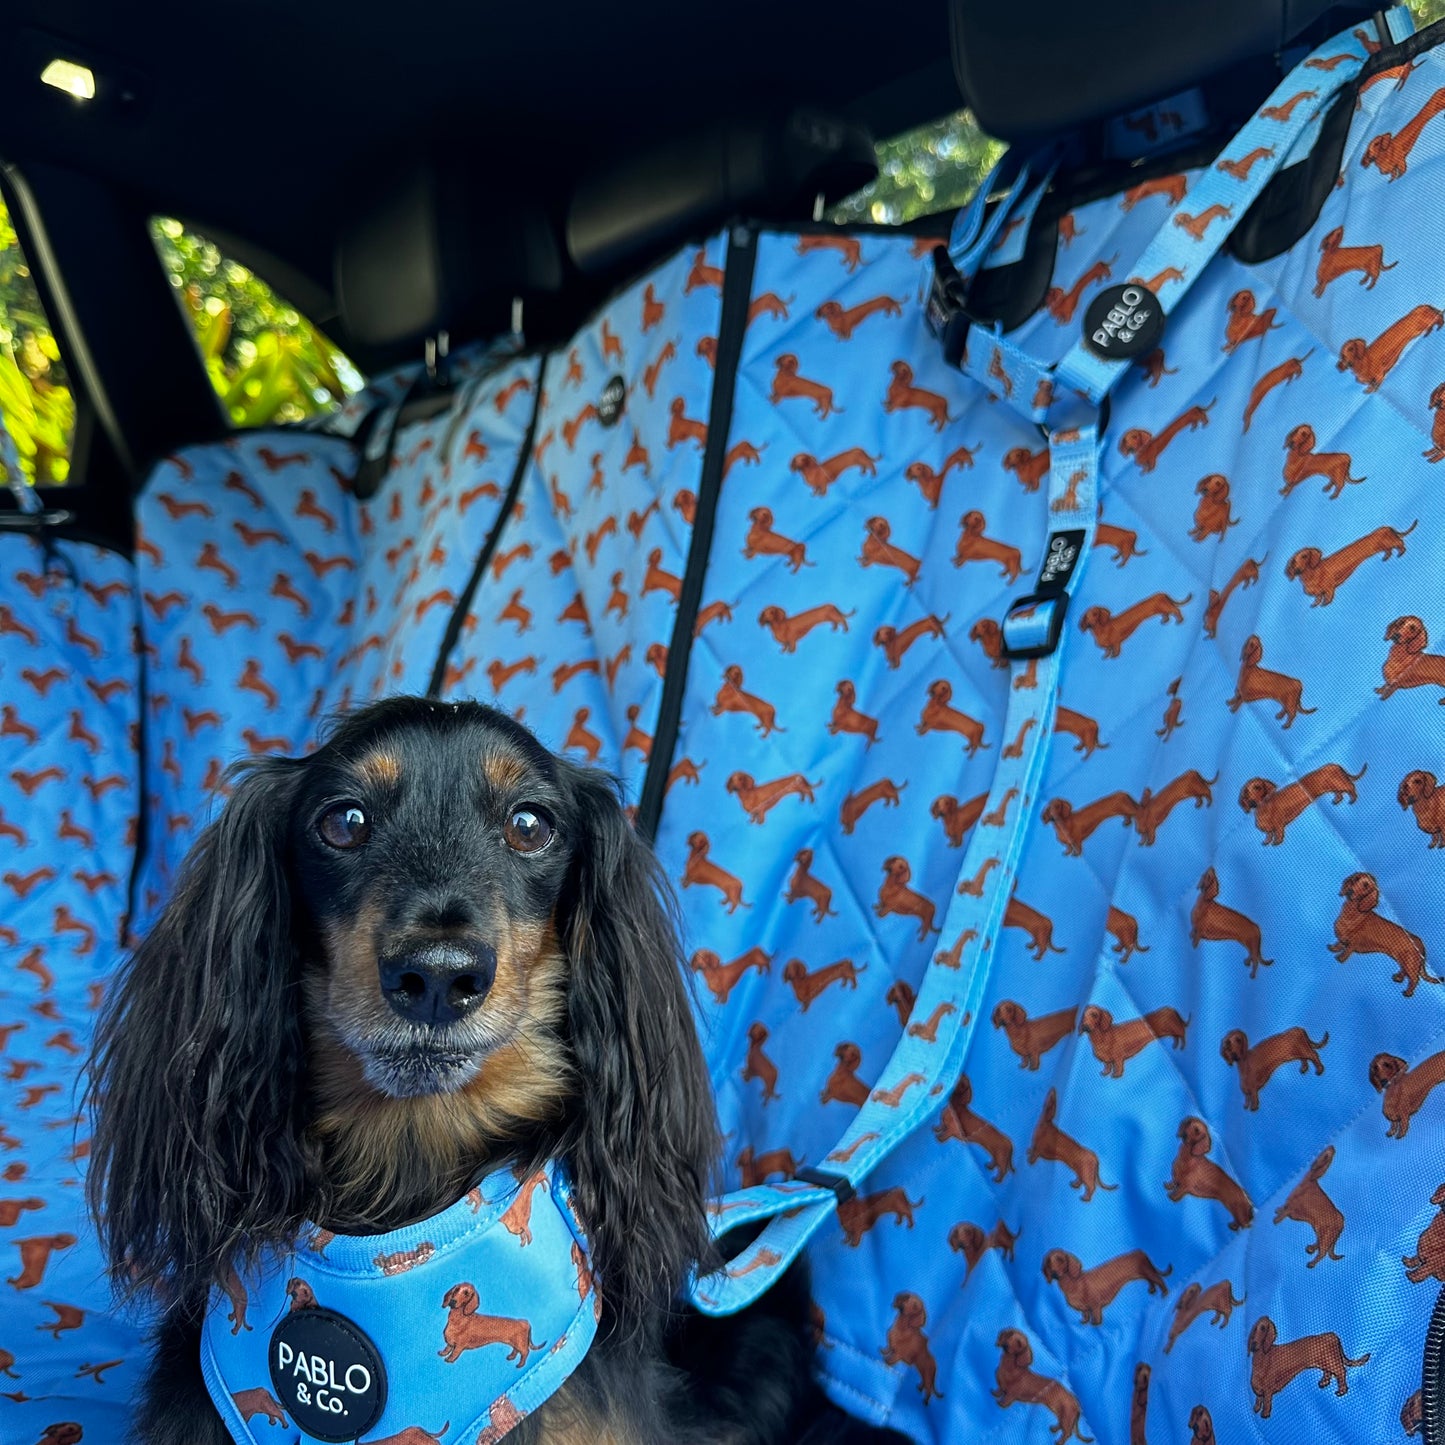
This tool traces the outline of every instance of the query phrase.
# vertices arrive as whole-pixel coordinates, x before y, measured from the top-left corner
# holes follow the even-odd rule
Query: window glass
[[[28,263],[22,251],[7,207],[0,197],[0,418],[14,443],[25,481],[38,486],[62,485],[69,479],[75,426],[75,405],[67,373]]]
[[[332,410],[364,385],[364,379],[346,356],[319,330],[250,269],[226,257],[214,243],[171,218],[154,217],[150,229],[170,279],[192,328],[210,378],[232,424],[241,428],[297,422]]]

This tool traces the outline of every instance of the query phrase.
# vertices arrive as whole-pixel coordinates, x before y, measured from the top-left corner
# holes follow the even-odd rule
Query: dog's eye
[[[325,811],[317,821],[317,831],[323,842],[335,849],[343,850],[356,848],[366,843],[370,835],[371,825],[363,809],[355,802],[344,802],[333,806]]]
[[[524,806],[513,810],[503,831],[505,840],[512,849],[520,853],[527,854],[539,852],[550,843],[554,834],[553,825],[546,815],[533,808]]]

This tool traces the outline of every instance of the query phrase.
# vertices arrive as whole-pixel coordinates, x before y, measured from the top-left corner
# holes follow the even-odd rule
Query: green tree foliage
[[[225,257],[213,243],[171,219],[155,218],[150,225],[160,256],[190,321],[211,380],[234,426],[245,427],[293,422],[335,406],[362,384],[362,378],[329,339],[247,268]]]

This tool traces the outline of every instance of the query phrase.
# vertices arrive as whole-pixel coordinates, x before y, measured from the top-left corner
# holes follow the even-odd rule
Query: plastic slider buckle
[[[925,308],[925,321],[934,337],[942,346],[945,362],[955,369],[960,367],[965,349],[969,320],[965,308],[967,288],[945,246],[940,244],[933,250],[933,276]]]
[[[1070,599],[1068,592],[1055,591],[1046,593],[1033,593],[1013,603],[1005,615],[1002,626],[1002,654],[1011,660],[1026,661],[1050,655],[1057,649]]]
[[[838,1205],[844,1204],[856,1197],[856,1191],[849,1181],[843,1176],[811,1167],[797,1169],[795,1179],[827,1189],[834,1193]]]

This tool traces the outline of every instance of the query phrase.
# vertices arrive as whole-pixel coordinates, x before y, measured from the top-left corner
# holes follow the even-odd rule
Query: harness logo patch
[[[613,427],[623,414],[626,398],[626,384],[622,375],[613,375],[605,384],[598,405],[598,417],[600,424],[606,427]]]
[[[288,1313],[273,1331],[268,1356],[272,1384],[277,1398],[299,1428],[318,1440],[329,1442],[352,1441],[374,1425],[384,1410],[387,1390],[385,1368],[378,1350],[363,1332],[345,1316],[324,1307],[308,1307]]]
[[[1051,533],[1045,558],[1041,566],[1037,586],[1039,592],[1058,592],[1066,589],[1079,560],[1085,533],[1081,528]]]
[[[1084,345],[1097,355],[1109,360],[1132,359],[1145,355],[1158,344],[1164,329],[1164,310],[1155,295],[1143,285],[1131,283],[1106,288],[1093,298],[1085,312],[1083,334]]]

